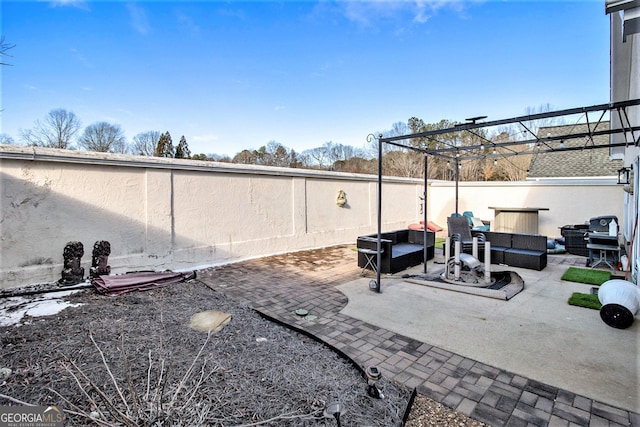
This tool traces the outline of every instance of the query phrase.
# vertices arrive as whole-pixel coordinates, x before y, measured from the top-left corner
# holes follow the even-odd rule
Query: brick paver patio
[[[341,314],[340,310],[348,303],[347,298],[335,287],[360,278],[360,270],[356,264],[356,254],[351,246],[339,246],[318,250],[300,252],[253,260],[200,271],[198,277],[203,283],[268,316],[314,336],[339,350],[363,367],[375,365],[382,369],[384,375],[467,415],[494,426],[640,426],[640,415],[499,369]],[[584,258],[565,256],[549,256],[549,263],[573,265],[584,265]],[[308,310],[312,318],[302,318],[293,313],[300,308]]]

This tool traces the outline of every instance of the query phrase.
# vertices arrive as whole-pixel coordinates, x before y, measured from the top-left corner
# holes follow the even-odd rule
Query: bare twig
[[[72,407],[76,409],[76,411],[71,410],[67,409],[63,409],[64,412],[74,415],[78,415],[90,419],[95,422],[102,425],[111,427],[113,425],[112,423],[95,418],[88,414],[83,410],[63,396],[55,390],[47,388],[52,392],[58,396],[67,404]]]
[[[0,398],[2,398],[21,405],[30,406],[38,406],[36,405],[22,401],[7,395],[1,394],[0,393]]]
[[[200,378],[194,387],[192,392],[188,399],[186,401],[182,406],[187,408],[189,404],[193,398],[194,398],[200,387],[204,381],[209,379],[213,373],[217,372],[219,368],[217,367],[213,369],[205,376],[205,375],[206,359],[205,362],[202,367],[201,369],[201,373]]]
[[[283,420],[288,419],[286,420],[299,419],[312,419],[317,417],[314,413],[294,415],[295,411],[287,414],[283,414],[264,420],[253,423],[237,425],[233,427],[247,427],[258,426],[271,423],[278,420]]]
[[[106,370],[107,371],[118,394],[127,411],[127,412],[131,412],[129,406],[120,389],[117,382],[110,369],[103,352],[97,344],[94,339],[91,331],[89,331],[89,336],[96,349],[97,349],[101,357]]]
[[[70,368],[69,369],[68,365],[64,364],[64,366],[67,371],[73,378],[81,391],[85,396],[89,402],[93,405],[94,408],[97,408],[99,406],[97,404],[86,391],[80,382],[80,381]],[[74,364],[74,367],[78,368]]]
[[[134,408],[138,411],[141,407],[140,402],[131,377],[131,371],[125,350],[125,346],[124,333],[121,333],[121,350],[123,362],[125,376],[130,395],[133,401]]]
[[[98,424],[108,427],[113,427],[113,424],[109,422],[101,420],[102,419],[92,417],[90,414],[86,414],[84,411],[80,411],[80,412],[67,409],[64,409],[64,412],[74,415],[80,416],[86,418],[92,422]]]
[[[88,382],[95,392],[101,397],[103,401],[117,416],[121,418],[121,421],[127,425],[136,426],[136,423],[123,413],[112,403],[110,398],[91,380],[87,377],[81,369],[72,361],[70,362],[74,367],[83,378],[84,380]]]
[[[179,393],[182,389],[190,376],[194,366],[197,361],[208,343],[212,335],[212,331],[209,331],[207,337],[207,338],[196,355],[187,371],[183,377],[176,390],[174,393],[173,397],[169,403],[170,408],[171,406],[172,408]]]
[[[144,398],[145,401],[148,401],[149,397],[150,389],[150,384],[151,372],[153,364],[152,359],[152,354],[150,349],[148,353],[149,366],[147,371],[146,392]]]
[[[155,411],[158,413],[161,413],[163,409],[162,406],[162,397],[164,394],[164,389],[166,381],[165,370],[165,361],[163,356],[160,356],[160,363],[159,376],[152,401],[150,403],[158,405],[157,406]]]

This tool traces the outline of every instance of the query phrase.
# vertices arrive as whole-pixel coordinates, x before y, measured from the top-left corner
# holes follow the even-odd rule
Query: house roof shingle
[[[530,178],[556,177],[617,176],[617,172],[624,163],[620,160],[610,160],[608,150],[604,148],[594,149],[574,150],[562,152],[533,154],[531,161],[528,176]],[[587,124],[578,124],[576,125],[569,125],[542,127],[538,130],[538,137],[542,140],[549,136],[557,136],[585,132],[589,131]],[[565,147],[586,147],[592,145],[605,145],[609,143],[609,135],[599,135],[593,137],[593,142],[587,138],[576,138],[564,141]],[[609,121],[599,123],[597,130],[609,130]]]

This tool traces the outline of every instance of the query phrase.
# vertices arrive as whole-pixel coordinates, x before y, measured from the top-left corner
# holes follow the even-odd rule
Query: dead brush
[[[99,295],[81,295],[77,298],[85,304],[75,314],[32,324],[10,331],[10,356],[4,363],[15,371],[0,390],[0,403],[59,405],[67,413],[68,425],[120,426],[245,426],[276,425],[284,427],[336,425],[323,414],[328,402],[340,402],[346,409],[341,418],[344,425],[400,425],[411,391],[394,383],[384,373],[380,383],[384,389],[385,399],[372,399],[366,392],[366,381],[352,363],[320,343],[265,319],[253,310],[199,283],[186,283],[182,286],[166,287],[150,293],[133,293],[106,299]],[[208,334],[188,327],[188,315],[214,309],[231,314],[234,320],[218,333]],[[56,330],[57,341],[50,339]]]
[[[209,332],[206,339],[189,367],[177,383],[167,385],[168,361],[161,350],[155,362],[151,350],[148,351],[148,366],[143,395],[139,391],[141,385],[134,382],[124,349],[124,335],[121,335],[121,350],[123,358],[125,381],[116,379],[102,350],[90,332],[89,336],[102,361],[102,365],[110,380],[109,387],[98,384],[75,362],[66,356],[63,366],[75,382],[84,399],[85,405],[75,403],[55,390],[49,389],[73,409],[65,409],[66,413],[84,418],[90,422],[106,426],[122,425],[129,426],[176,425],[202,425],[207,417],[209,410],[207,405],[194,405],[193,402],[202,384],[222,368],[218,365],[210,363],[208,358],[201,357],[213,333]]]

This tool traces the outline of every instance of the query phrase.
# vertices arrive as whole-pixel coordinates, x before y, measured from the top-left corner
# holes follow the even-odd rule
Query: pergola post
[[[382,212],[382,145],[383,143],[381,139],[383,135],[379,135],[378,142],[378,175],[377,220],[377,257],[376,280],[375,292],[380,293],[380,287],[382,256],[381,232],[382,226],[381,214]]]
[[[459,213],[459,162],[457,158],[456,157],[455,166],[455,214],[458,215]]]
[[[427,186],[428,182],[427,178],[428,166],[428,158],[427,154],[424,154],[424,187],[423,210],[423,266],[424,264],[423,271],[426,275],[427,271],[427,262],[428,258],[427,243],[428,230],[427,223],[427,193],[428,191]]]

